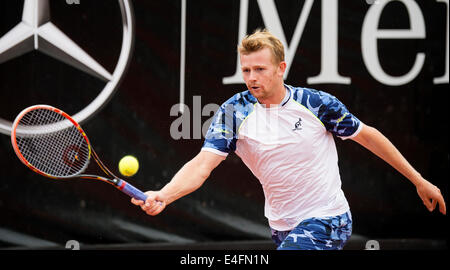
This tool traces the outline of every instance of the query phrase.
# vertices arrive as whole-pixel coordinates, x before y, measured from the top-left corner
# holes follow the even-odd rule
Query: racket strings
[[[87,166],[89,161],[90,151],[88,143],[79,129],[66,118],[62,115],[49,109],[42,109],[40,108],[26,113],[19,122],[18,129],[22,129],[22,134],[16,135],[16,140],[19,150],[28,163],[37,169],[49,175],[56,177],[69,177],[81,173]]]

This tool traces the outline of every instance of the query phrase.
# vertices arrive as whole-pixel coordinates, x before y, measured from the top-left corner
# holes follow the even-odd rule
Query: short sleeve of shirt
[[[205,136],[205,140],[203,145],[202,150],[212,152],[223,156],[227,156],[231,152],[236,150],[237,132],[240,125],[251,111],[256,100],[248,91],[236,94],[220,106],[213,118],[209,128]]]
[[[318,117],[328,131],[344,140],[356,136],[360,131],[363,125],[361,121],[351,113],[349,111],[344,104],[332,95],[325,92],[306,88],[300,88],[293,97],[299,102],[306,107]]]
[[[236,134],[235,129],[233,126],[233,118],[232,111],[229,110],[229,106],[223,104],[218,110],[215,114],[206,135],[202,150],[209,151],[223,156],[227,156],[231,152],[235,150],[236,140]]]

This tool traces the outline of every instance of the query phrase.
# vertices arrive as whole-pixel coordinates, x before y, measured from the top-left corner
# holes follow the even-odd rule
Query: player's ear
[[[281,61],[278,65],[278,74],[283,77],[286,70],[287,65],[285,61]]]

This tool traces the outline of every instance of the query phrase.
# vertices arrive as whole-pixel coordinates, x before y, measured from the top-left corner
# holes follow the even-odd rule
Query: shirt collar
[[[285,84],[286,93],[284,98],[280,104],[282,105],[280,106],[284,106],[289,100],[291,96],[291,92],[289,87],[286,85]]]
[[[281,107],[283,106],[290,100],[291,94],[290,88],[286,85],[284,85],[285,87],[285,91],[286,89],[285,95],[283,99],[278,106],[274,106],[277,107]],[[259,105],[260,105],[265,108],[267,107],[263,104],[262,104],[258,101],[257,101]]]

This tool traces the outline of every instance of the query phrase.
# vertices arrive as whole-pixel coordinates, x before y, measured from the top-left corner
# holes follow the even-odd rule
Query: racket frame
[[[14,150],[20,161],[32,170],[37,173],[46,177],[54,179],[63,179],[80,177],[80,175],[78,174],[74,176],[55,176],[44,172],[40,170],[35,167],[29,162],[27,160],[22,154],[19,149],[16,138],[17,134],[17,128],[20,122],[24,115],[25,115],[31,111],[39,109],[44,109],[52,111],[61,115],[71,122],[77,129],[81,134],[87,143],[88,147],[88,164],[90,159],[91,155],[92,148],[89,140],[83,129],[81,127],[72,117],[63,111],[52,106],[40,104],[38,105],[30,106],[21,111],[15,119],[12,126],[11,136],[11,140],[12,146]]]
[[[14,150],[20,161],[33,171],[43,176],[53,179],[69,179],[78,178],[96,180],[102,181],[112,185],[116,188],[132,197],[143,200],[145,201],[146,195],[142,192],[124,180],[114,175],[102,162],[93,148],[86,134],[79,124],[71,116],[59,109],[49,105],[39,104],[41,105],[35,105],[28,107],[21,111],[13,122],[11,134],[11,142]],[[23,116],[32,111],[39,109],[44,109],[52,111],[61,115],[72,123],[84,138],[88,147],[87,168],[91,157],[92,156],[100,168],[109,178],[91,174],[83,174],[83,171],[71,176],[55,176],[44,172],[38,169],[29,162],[26,159],[22,154],[19,149],[16,138],[17,134],[17,128]]]

